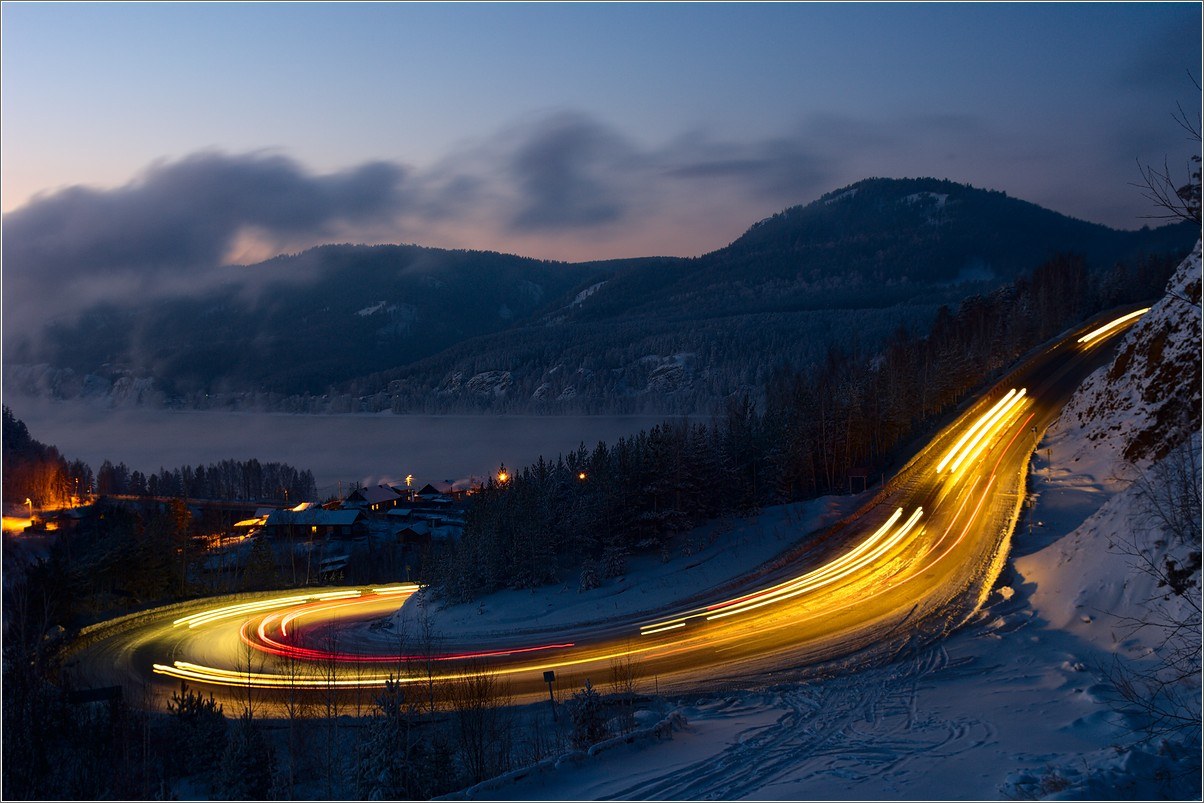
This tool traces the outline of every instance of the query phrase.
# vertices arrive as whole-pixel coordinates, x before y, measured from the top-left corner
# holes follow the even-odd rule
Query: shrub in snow
[[[600,696],[587,678],[584,688],[573,695],[568,704],[573,728],[572,738],[575,747],[583,749],[610,736],[606,723],[602,700]]]
[[[234,800],[263,800],[268,798],[273,782],[274,755],[259,726],[250,716],[243,714],[228,734],[226,748],[221,760],[218,787],[224,798]]]
[[[587,560],[583,563],[580,575],[579,587],[579,591],[583,592],[595,589],[600,586],[600,580],[597,565],[593,560]]]
[[[387,681],[385,688],[376,701],[378,713],[368,718],[367,732],[353,772],[356,796],[364,800],[419,799],[429,796],[422,770],[428,762],[426,744],[417,738],[412,725],[412,706],[405,700],[405,691],[401,684]]]
[[[603,576],[607,578],[612,578],[622,576],[626,571],[626,554],[621,548],[609,548],[603,556],[602,561]]]
[[[171,749],[167,750],[171,772],[176,775],[187,775],[199,768],[207,769],[215,766],[221,754],[225,740],[227,722],[221,705],[216,702],[211,692],[207,698],[187,686],[182,680],[179,692],[173,692],[167,708],[171,716],[170,735]]]

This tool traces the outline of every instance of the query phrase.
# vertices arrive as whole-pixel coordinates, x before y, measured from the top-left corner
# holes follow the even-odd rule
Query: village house
[[[403,497],[396,489],[386,485],[376,485],[355,490],[344,500],[342,506],[348,509],[359,509],[374,512],[383,512],[396,507]]]
[[[425,522],[413,522],[401,526],[396,532],[396,542],[404,547],[425,547],[431,544],[431,526]]]
[[[265,530],[271,536],[289,538],[310,537],[347,539],[367,535],[368,531],[363,512],[357,509],[343,510],[327,510],[320,508],[312,508],[304,510],[276,510],[269,515],[265,524]]]

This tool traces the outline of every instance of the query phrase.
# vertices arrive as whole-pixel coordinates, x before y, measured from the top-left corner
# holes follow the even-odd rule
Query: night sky
[[[1172,119],[1177,104],[1198,117],[1201,5],[1194,3],[983,4],[14,4],[3,5],[3,194],[5,257],[11,269],[73,272],[85,254],[134,275],[144,264],[195,271],[224,262],[245,262],[325,241],[396,242],[489,249],[568,260],[660,254],[695,255],[721,247],[761,218],[867,176],[937,176],[1005,192],[1079,218],[1122,228],[1139,228],[1152,210],[1136,188],[1139,162],[1162,164],[1185,177],[1193,144]]]

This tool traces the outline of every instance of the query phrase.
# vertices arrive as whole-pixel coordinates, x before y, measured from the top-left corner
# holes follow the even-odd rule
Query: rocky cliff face
[[[1085,448],[1114,450],[1119,458],[1136,465],[1158,460],[1201,428],[1201,246],[1199,242],[1193,251],[1179,266],[1168,285],[1167,292],[1126,334],[1113,363],[1093,374],[1080,389],[1062,415],[1058,428],[1078,427],[1083,430]]]

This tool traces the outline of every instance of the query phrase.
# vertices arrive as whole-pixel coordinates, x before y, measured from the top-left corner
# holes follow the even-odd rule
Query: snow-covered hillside
[[[1198,242],[1193,252],[1179,265],[1168,286],[1167,293],[1127,333],[1113,364],[1091,376],[1065,410],[1058,429],[1065,430],[1078,426],[1090,452],[1103,447],[1129,462],[1142,463],[1164,456],[1172,447],[1200,428],[1201,382],[1201,246]]]
[[[1200,328],[1200,246],[1177,272],[1166,297],[1129,333],[1113,364],[1091,377],[1048,433],[1034,458],[1030,504],[1013,540],[1012,558],[988,604],[968,626],[939,644],[914,650],[886,667],[836,669],[827,678],[653,702],[637,718],[651,721],[675,711],[687,720],[592,755],[573,754],[472,790],[466,796],[484,799],[984,799],[1200,799],[1199,584],[1179,594],[1158,580],[1169,556],[1182,571],[1195,558],[1194,582],[1199,580]],[[1150,733],[1148,713],[1117,694],[1115,679],[1156,678],[1173,637],[1188,651],[1184,679],[1155,691],[1195,726]],[[1177,635],[1155,625],[1136,626],[1162,616],[1188,623]]]

